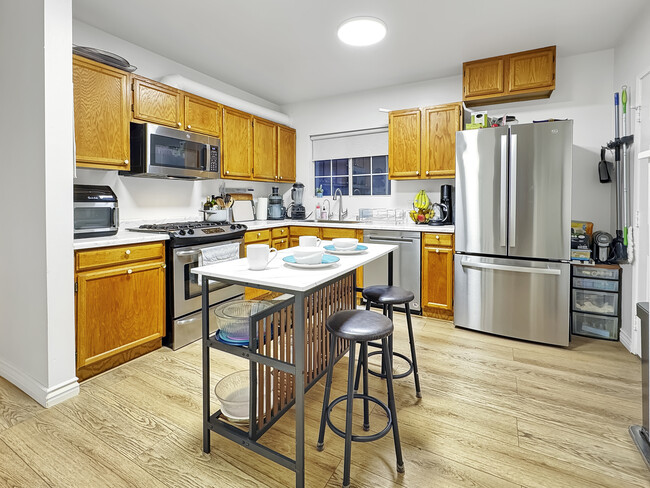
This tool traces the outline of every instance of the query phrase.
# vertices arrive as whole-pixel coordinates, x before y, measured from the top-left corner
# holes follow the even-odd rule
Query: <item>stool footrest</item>
[[[363,399],[374,403],[383,409],[388,418],[387,425],[379,433],[368,435],[352,435],[350,439],[354,442],[369,442],[377,440],[385,436],[391,429],[393,425],[392,415],[389,408],[380,400],[372,396],[355,393],[353,397],[356,399]],[[327,424],[333,432],[341,438],[345,438],[345,432],[339,429],[331,423],[330,415],[333,408],[339,403],[347,400],[347,395],[342,395],[331,402],[328,407],[326,413],[326,420]],[[321,450],[322,446],[317,445],[317,449]]]
[[[406,372],[398,374],[393,374],[393,379],[398,379],[406,377],[413,373],[413,365],[412,360],[400,353],[393,351],[393,356],[398,357],[404,360],[409,365],[409,369]],[[386,379],[386,374],[381,373],[368,369],[368,373],[374,376]],[[368,357],[375,355],[381,354],[381,351],[375,351],[368,353]]]

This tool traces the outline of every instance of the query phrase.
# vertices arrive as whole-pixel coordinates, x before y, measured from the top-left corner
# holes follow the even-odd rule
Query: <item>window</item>
[[[388,145],[386,128],[378,128],[365,130],[316,136],[312,136],[312,145],[314,168],[314,176],[315,190],[322,187],[324,196],[332,196],[336,190],[340,189],[342,194],[356,196],[391,195],[391,186],[388,177],[388,162],[387,151]]]

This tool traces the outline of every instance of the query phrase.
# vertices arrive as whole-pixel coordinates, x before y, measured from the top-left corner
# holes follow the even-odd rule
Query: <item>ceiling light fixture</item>
[[[349,45],[356,46],[368,46],[379,42],[386,36],[386,25],[379,19],[371,17],[356,17],[347,20],[340,25],[338,31],[338,36],[341,41]]]

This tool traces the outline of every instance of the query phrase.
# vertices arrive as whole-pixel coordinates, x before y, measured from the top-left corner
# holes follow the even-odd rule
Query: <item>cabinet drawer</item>
[[[619,332],[619,325],[617,317],[611,317],[587,314],[583,313],[573,312],[572,317],[572,332],[573,334],[612,340],[618,340]]]
[[[573,299],[573,310],[577,311],[616,316],[618,315],[618,295],[614,293],[610,293],[599,291],[595,291],[572,289]]]
[[[298,236],[308,235],[313,236],[319,236],[320,229],[316,227],[311,227],[291,226],[290,231],[291,237]]]
[[[600,280],[596,279],[573,277],[573,288],[582,288],[615,292],[619,292],[618,291],[619,282],[610,280]]]
[[[581,277],[604,279],[618,280],[619,276],[619,267],[602,267],[580,266],[573,266],[573,272],[574,276]]]
[[[453,247],[453,234],[435,234],[426,233],[424,236],[424,246],[436,246]]]
[[[285,238],[277,238],[272,240],[272,247],[278,250],[286,249],[288,248],[290,243],[288,237],[283,237]]]
[[[160,242],[151,244],[136,244],[128,246],[120,246],[80,251],[77,252],[75,258],[76,270],[81,271],[95,268],[104,267],[148,260],[159,260],[164,262],[164,244]]]
[[[245,234],[245,242],[246,244],[259,241],[269,241],[271,233],[269,229],[265,229],[261,230],[255,231],[250,231]]]
[[[271,229],[271,236],[273,239],[278,238],[287,237],[288,239],[289,233],[289,228],[287,227],[281,227],[279,228],[275,228]]]
[[[330,240],[336,238],[357,238],[357,230],[353,229],[329,228],[322,228],[322,240]]]

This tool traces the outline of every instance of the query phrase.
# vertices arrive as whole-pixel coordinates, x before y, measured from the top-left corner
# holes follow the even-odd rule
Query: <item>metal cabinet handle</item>
[[[507,227],[507,154],[508,144],[506,135],[501,135],[501,178],[500,201],[499,223],[500,233],[500,246],[505,248],[507,239],[506,235]]]
[[[259,231],[257,234],[257,237],[261,237],[261,233]]]
[[[200,252],[200,250],[189,250],[187,251],[177,251],[176,254],[175,252],[176,256],[189,256],[198,255]]]
[[[128,165],[129,164],[129,160],[127,159],[126,158],[123,162],[124,165]]]
[[[131,253],[131,252],[128,248],[126,251],[125,249],[125,254],[128,255],[132,254]]]
[[[278,177],[277,175],[273,177],[275,178],[273,179],[276,179],[277,181]]]
[[[187,125],[187,129],[191,129],[191,125]]]
[[[437,235],[434,237],[438,240],[441,238],[439,237],[441,236]]]
[[[429,171],[428,170],[424,173],[427,175],[429,175]]]
[[[436,249],[435,252],[438,253],[441,251],[438,249]]]
[[[419,171],[416,171],[415,174],[418,175],[419,175]]]
[[[132,269],[128,269],[127,272],[127,274],[132,274],[133,270],[132,272]]]
[[[281,180],[284,178],[281,176],[278,178]]]
[[[181,127],[181,122],[177,122],[177,126],[180,127]]]
[[[517,209],[517,134],[511,134],[510,151],[510,176],[511,180],[510,191],[510,209],[509,230],[508,234],[510,247],[516,247],[516,231]]]
[[[229,171],[225,171],[225,174],[229,174]]]
[[[161,266],[161,268],[165,269],[166,268],[166,264],[163,263]]]

